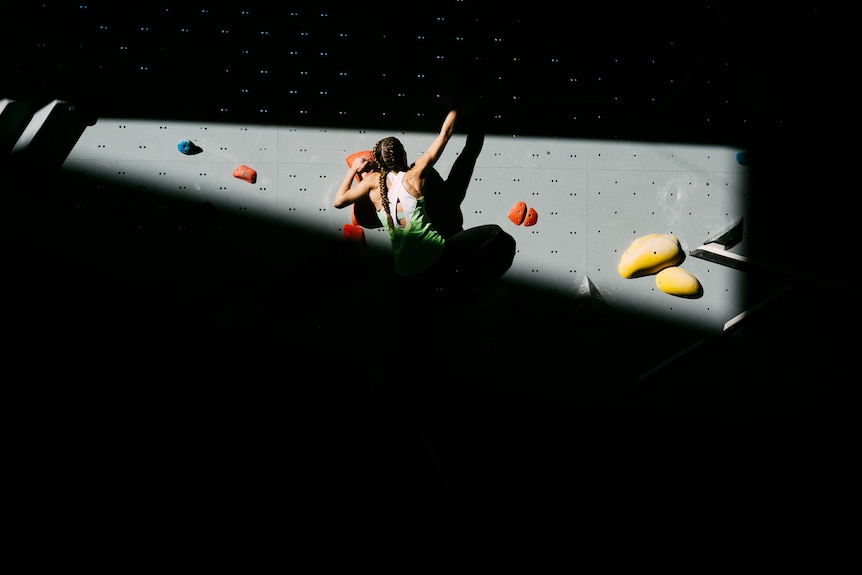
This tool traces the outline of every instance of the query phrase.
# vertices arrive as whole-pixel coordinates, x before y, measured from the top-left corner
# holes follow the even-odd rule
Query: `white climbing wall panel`
[[[737,149],[685,144],[487,136],[462,206],[465,227],[496,222],[515,237],[519,249],[506,281],[523,281],[555,293],[577,295],[588,279],[609,306],[720,333],[727,321],[746,310],[744,272],[688,256],[680,266],[697,276],[703,287],[703,296],[693,299],[675,297],[657,289],[654,276],[624,280],[616,270],[621,255],[634,239],[652,233],[675,234],[686,254],[735,220],[746,216],[748,185],[746,167],[737,163]],[[79,171],[163,194],[176,195],[232,211],[246,211],[314,232],[314,238],[341,238],[343,224],[351,222],[351,211],[332,208],[335,191],[346,173],[346,155],[371,147],[379,138],[397,134],[411,157],[421,152],[433,138],[433,133],[405,133],[301,127],[195,123],[102,118],[86,130],[64,164],[64,169]],[[506,217],[518,200],[537,210],[538,220],[535,226],[517,226]],[[455,134],[436,168],[444,178],[466,141],[463,134]],[[385,231],[366,230],[368,245],[388,249]],[[232,176],[238,165],[247,165],[258,172],[253,184]],[[201,147],[197,155],[185,155],[178,150],[178,143],[186,139]],[[734,249],[744,253],[745,241]]]

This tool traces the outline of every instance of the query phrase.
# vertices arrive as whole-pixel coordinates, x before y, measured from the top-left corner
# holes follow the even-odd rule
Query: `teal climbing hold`
[[[184,139],[179,142],[177,146],[179,151],[185,155],[194,155],[202,152],[202,149],[193,142],[187,139]]]

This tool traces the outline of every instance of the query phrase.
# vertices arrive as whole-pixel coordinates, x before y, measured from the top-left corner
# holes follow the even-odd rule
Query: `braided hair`
[[[406,162],[405,152],[402,143],[395,137],[387,137],[377,142],[372,149],[372,153],[374,160],[380,168],[379,184],[382,202],[390,228],[394,228],[394,224],[391,216],[388,196],[387,175],[390,171],[394,171],[401,172],[410,169]]]

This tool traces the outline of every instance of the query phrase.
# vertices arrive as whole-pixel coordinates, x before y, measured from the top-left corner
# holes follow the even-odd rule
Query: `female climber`
[[[516,249],[515,239],[496,224],[488,224],[462,230],[444,238],[429,218],[426,207],[426,184],[432,169],[441,156],[453,133],[458,115],[457,108],[447,113],[439,133],[424,153],[412,164],[408,164],[407,154],[401,142],[395,137],[386,137],[376,142],[369,157],[359,157],[354,160],[335,196],[334,207],[342,209],[368,196],[374,206],[377,216],[390,237],[395,272],[409,290],[426,289],[450,301],[474,302],[500,279],[512,265]],[[370,172],[359,182],[355,182],[356,175],[370,168]]]

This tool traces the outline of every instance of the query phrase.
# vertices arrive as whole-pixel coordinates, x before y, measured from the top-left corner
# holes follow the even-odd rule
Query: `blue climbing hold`
[[[194,155],[200,153],[203,149],[187,139],[183,139],[178,143],[177,147],[180,152],[186,155]]]
[[[748,153],[743,151],[744,152],[738,152],[736,155],[736,159],[739,164],[745,166],[749,165],[749,157]]]

